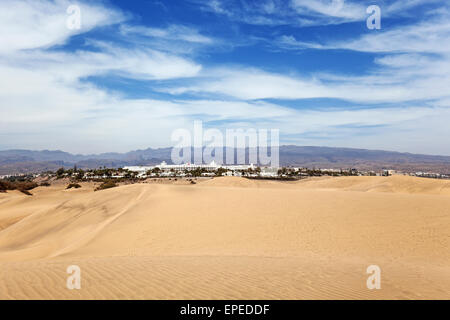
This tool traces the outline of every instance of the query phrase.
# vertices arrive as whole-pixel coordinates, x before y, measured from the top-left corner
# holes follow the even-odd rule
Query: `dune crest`
[[[200,182],[199,186],[200,185],[202,186],[215,187],[238,187],[245,188],[258,187],[259,185],[258,181],[240,177],[229,176],[225,176],[223,177],[218,177],[204,181]]]
[[[387,177],[339,177],[333,178],[329,177],[315,178],[303,180],[298,182],[298,185],[307,188],[344,190],[349,191],[374,192],[396,193],[417,194],[427,194],[446,195],[450,196],[450,180],[440,180],[398,175]]]

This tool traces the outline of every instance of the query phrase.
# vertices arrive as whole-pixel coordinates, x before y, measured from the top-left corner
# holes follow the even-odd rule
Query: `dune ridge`
[[[418,178],[409,176],[397,175],[387,177],[345,177],[329,178],[309,179],[298,182],[306,188],[313,188],[338,189],[350,191],[373,192],[398,193],[415,194],[425,194],[450,195],[450,180],[441,180],[422,178]]]

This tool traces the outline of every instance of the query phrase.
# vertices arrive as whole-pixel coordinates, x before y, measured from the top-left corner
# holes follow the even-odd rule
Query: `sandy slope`
[[[321,189],[319,188],[330,189],[338,189],[350,191],[373,192],[401,193],[412,194],[428,194],[445,195],[450,196],[450,180],[441,180],[420,178],[399,175],[395,175],[388,178],[384,177],[344,177],[332,178],[328,177],[313,179],[302,180],[298,182],[299,185],[308,188]]]
[[[444,181],[395,176],[391,177],[358,177],[321,179],[293,182],[258,181],[229,177],[204,181],[195,185],[169,184],[135,184],[93,193],[93,185],[76,190],[64,190],[62,186],[36,189],[33,198],[17,193],[0,194],[0,298],[107,298],[182,299],[196,298],[289,299],[441,298],[450,299],[450,200],[448,182]],[[382,272],[382,290],[366,289],[366,267],[372,264],[380,265]],[[66,289],[66,267],[73,264],[80,265],[82,272],[82,290]]]

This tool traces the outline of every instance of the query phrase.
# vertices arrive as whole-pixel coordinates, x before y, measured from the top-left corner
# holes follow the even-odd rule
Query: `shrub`
[[[33,195],[28,191],[38,187],[37,183],[30,181],[12,181],[0,180],[0,190],[1,192],[5,192],[8,190],[18,190],[23,193],[29,195]]]
[[[106,181],[104,182],[99,186],[95,189],[95,191],[99,191],[102,190],[116,187],[118,185],[113,181]]]
[[[65,188],[67,189],[76,188],[74,189],[81,188],[81,185],[80,185],[76,183],[72,183],[70,184]]]
[[[31,190],[39,186],[38,185],[38,184],[34,182],[24,181],[26,182],[17,182],[17,189],[22,190]]]
[[[13,184],[7,181],[0,180],[0,190],[4,192],[6,192],[6,190],[13,190],[12,185]]]
[[[43,182],[42,183],[41,181],[40,186],[44,187],[48,187],[52,185],[48,182],[46,181]]]
[[[61,168],[56,171],[57,179],[59,179],[63,178],[63,177],[65,173],[65,172],[64,168]]]
[[[27,182],[16,182],[16,189],[23,193],[27,195],[33,195],[28,191],[38,187],[37,183],[31,182]]]
[[[25,194],[25,195],[32,196],[32,194],[27,190],[18,190],[21,192]]]

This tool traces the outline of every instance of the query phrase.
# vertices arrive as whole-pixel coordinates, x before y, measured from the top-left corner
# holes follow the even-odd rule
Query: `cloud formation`
[[[141,24],[128,18],[134,14],[101,2],[81,2],[82,27],[79,31],[66,28],[68,0],[5,0],[0,3],[0,122],[1,148],[59,149],[84,153],[117,151],[170,145],[171,132],[177,128],[191,128],[194,118],[212,123],[221,130],[230,127],[280,128],[284,142],[301,144],[375,148],[416,152],[450,154],[446,140],[450,133],[446,122],[450,117],[450,29],[448,7],[442,3],[425,12],[423,20],[403,23],[377,32],[350,34],[347,39],[315,41],[275,27],[280,25],[307,26],[318,25],[327,26],[364,20],[365,6],[357,1],[306,1],[296,0],[289,2],[273,1],[235,4],[213,1],[202,4],[199,14],[215,14],[225,17],[223,24],[229,29],[229,21],[264,28],[257,36],[265,36],[264,43],[279,49],[281,54],[307,50],[320,52],[347,51],[374,55],[373,64],[364,74],[350,74],[320,70],[304,73],[300,70],[266,68],[263,64],[256,66],[237,56],[231,63],[225,53],[217,59],[211,59],[218,45],[228,41],[215,34],[205,26],[194,26],[184,21],[154,25]],[[424,1],[413,1],[404,6],[395,1],[385,8],[388,16],[403,15],[418,6],[424,5]],[[313,106],[315,99],[329,99],[327,105],[319,108]],[[264,47],[253,51],[255,58]]]

